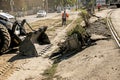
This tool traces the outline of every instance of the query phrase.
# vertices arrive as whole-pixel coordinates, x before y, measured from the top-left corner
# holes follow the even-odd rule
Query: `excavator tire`
[[[116,8],[120,8],[120,3],[119,3],[115,5],[118,7]]]
[[[9,47],[11,42],[11,39],[10,35],[8,31],[4,25],[0,24],[0,54],[4,53]]]

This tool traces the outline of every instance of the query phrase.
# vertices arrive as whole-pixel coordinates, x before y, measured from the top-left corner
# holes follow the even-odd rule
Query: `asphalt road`
[[[29,22],[30,23],[40,20],[48,19],[54,17],[58,15],[60,15],[60,13],[48,13],[46,17],[40,17],[38,18],[36,17],[37,15],[38,14],[32,15],[21,17],[17,18],[20,20],[26,19],[28,23]]]
[[[39,20],[49,19],[57,17],[56,18],[58,17],[56,16],[61,17],[60,15],[61,15],[63,11],[60,13],[55,13],[57,12],[53,13],[48,13],[46,17],[41,17],[37,18],[37,14],[33,15],[32,15],[21,17],[17,18],[20,20],[26,19],[27,21],[27,22],[31,23]],[[67,11],[69,15],[70,14],[71,16],[71,14],[76,15],[74,14],[78,14],[78,12]]]

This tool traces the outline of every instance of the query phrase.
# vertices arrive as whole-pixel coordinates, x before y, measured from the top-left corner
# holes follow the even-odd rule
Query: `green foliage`
[[[81,11],[80,15],[84,21],[85,20],[87,19],[87,21],[90,17],[89,13],[84,9],[82,10]]]
[[[85,23],[85,26],[88,27],[89,26],[89,22],[90,14],[84,9],[83,11],[82,9],[80,15]]]
[[[58,63],[54,63],[51,68],[48,69],[44,71],[43,75],[47,77],[43,80],[52,80],[56,71],[56,69],[58,65]]]
[[[75,33],[77,34],[84,35],[86,34],[86,31],[85,30],[81,25],[77,24],[76,27],[75,27],[70,31],[66,34],[68,34],[68,36],[70,36]]]
[[[87,4],[91,7],[95,2],[95,0],[92,0]]]
[[[88,12],[84,9],[81,10],[81,15],[88,15]]]
[[[67,4],[72,5],[78,0],[54,0],[55,4],[58,5],[66,6]]]
[[[77,18],[78,19],[74,22],[77,24],[80,24],[82,21],[81,17]]]
[[[76,2],[76,0],[67,0],[67,1],[68,4],[72,4]]]

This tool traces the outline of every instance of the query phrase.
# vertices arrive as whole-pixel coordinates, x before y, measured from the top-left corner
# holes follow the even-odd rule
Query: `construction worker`
[[[66,18],[70,16],[66,13],[65,9],[64,12],[62,14],[62,25],[66,25]]]
[[[100,11],[101,5],[99,4],[96,6],[98,7],[98,11]]]

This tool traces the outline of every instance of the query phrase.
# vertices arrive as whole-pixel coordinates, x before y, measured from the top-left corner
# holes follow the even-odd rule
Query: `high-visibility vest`
[[[62,13],[62,18],[65,18],[70,16],[66,13]]]

